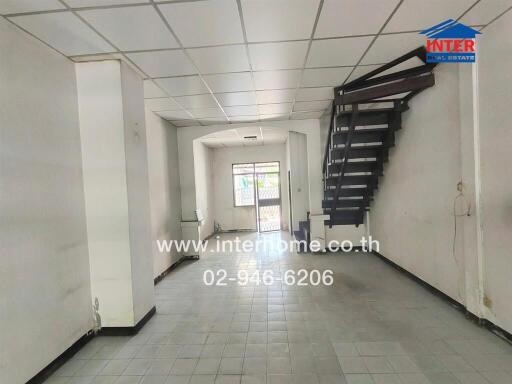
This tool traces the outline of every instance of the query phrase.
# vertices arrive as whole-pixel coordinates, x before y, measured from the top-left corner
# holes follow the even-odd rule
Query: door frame
[[[275,231],[282,230],[282,204],[281,181],[281,165],[279,160],[272,160],[268,161],[251,161],[236,163],[232,163],[233,204],[234,208],[243,207],[254,207],[255,211],[255,218],[256,230],[258,233],[263,232],[263,233]],[[277,174],[278,183],[279,201],[279,229],[266,231],[260,231],[259,214],[259,201],[257,180],[259,174],[263,175],[270,174]],[[233,169],[235,165],[239,165],[243,164],[253,164],[253,172],[248,172],[241,174],[236,175],[246,175],[253,174],[254,190],[254,204],[245,206],[236,206],[235,201],[234,180],[235,174],[233,173]],[[277,163],[279,170],[276,172],[256,172],[256,164],[264,164],[266,163]]]
[[[264,233],[282,230],[282,204],[281,181],[281,166],[279,161],[264,161],[262,162],[255,162],[255,170],[254,174],[255,180],[255,201],[256,221],[257,229],[258,233]],[[258,176],[261,175],[271,175],[269,174],[277,175],[278,187],[278,193],[279,195],[277,199],[279,202],[278,206],[279,208],[279,228],[265,231],[261,231],[260,224],[259,212],[260,208],[259,201],[259,197]],[[263,164],[266,163],[277,163],[279,170],[276,172],[256,172],[256,164]]]

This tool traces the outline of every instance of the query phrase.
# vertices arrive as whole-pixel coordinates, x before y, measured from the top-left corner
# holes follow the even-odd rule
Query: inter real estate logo
[[[448,62],[467,63],[474,63],[476,51],[476,34],[482,34],[478,31],[452,19],[448,20],[420,32],[420,34],[426,35],[427,39],[426,45],[427,55],[427,62],[432,63],[444,63]]]

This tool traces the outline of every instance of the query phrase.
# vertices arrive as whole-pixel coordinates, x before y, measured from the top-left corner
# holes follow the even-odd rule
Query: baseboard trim
[[[41,384],[44,382],[63,365],[69,360],[83,347],[95,336],[93,331],[91,330],[85,334],[81,337],[60,355],[44,368],[42,370],[25,384]]]
[[[136,335],[142,328],[153,316],[156,312],[156,308],[154,305],[147,314],[135,325],[131,327],[103,327],[99,330],[98,335],[103,336],[127,336]]]
[[[161,273],[161,274],[154,278],[154,284],[155,286],[162,280],[171,272],[175,269],[181,264],[185,261],[190,260],[197,260],[199,256],[182,256],[179,260],[174,263],[169,267]]]
[[[67,349],[25,384],[42,384],[63,365],[69,360],[92,339],[96,336],[93,330],[90,330]],[[96,335],[105,336],[128,336],[137,334],[140,330],[151,318],[156,312],[156,307],[154,306],[134,327],[103,327]]]
[[[340,245],[340,247],[336,249],[333,248],[333,249],[326,248],[325,251],[321,251],[322,254],[323,253],[353,253],[351,252],[361,253],[366,252],[363,248],[362,246],[354,246],[349,250],[343,250]],[[321,253],[320,252],[316,252],[319,253]]]
[[[466,306],[459,302],[420,278],[397,264],[378,252],[374,251],[371,253],[378,257],[386,263],[416,282],[433,294],[447,302],[453,307],[465,315],[466,318],[480,326],[485,328],[494,334],[506,341],[512,344],[512,334],[498,326],[489,320],[484,318],[481,318],[469,311]]]
[[[359,253],[365,252],[362,246],[354,246],[349,250],[344,250],[340,247],[336,249],[330,249],[326,247],[325,249],[320,251],[314,252],[310,251],[309,246],[307,250],[298,250],[298,253],[307,253],[309,252],[315,254],[339,253],[350,253],[354,252]],[[300,240],[303,241],[307,241],[305,240]]]
[[[217,235],[220,232],[214,232],[204,238],[202,241],[205,242],[203,241],[207,241]]]
[[[178,267],[182,262],[188,259],[190,259],[186,256],[182,256],[182,257],[170,266],[159,275],[158,276],[154,278],[154,284],[155,286],[162,280],[172,271]]]

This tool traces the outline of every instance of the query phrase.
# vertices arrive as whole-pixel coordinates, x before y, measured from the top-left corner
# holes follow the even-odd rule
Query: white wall
[[[286,168],[287,170],[286,149],[284,144],[274,144],[274,145],[229,147],[225,148],[217,148],[213,149],[213,168],[214,200],[213,202],[214,210],[213,219],[220,224],[223,230],[245,229],[256,230],[256,213],[254,207],[234,207],[233,190],[232,165],[238,163],[280,161],[280,180],[282,207],[281,214],[282,229],[288,229],[288,223],[287,219],[289,210]]]
[[[291,185],[291,199],[292,221],[292,227],[295,232],[299,229],[299,222],[307,220],[307,213],[309,210],[309,192],[308,169],[307,136],[304,133],[290,132],[287,145],[289,153],[289,165]]]
[[[473,313],[488,319],[508,331],[512,332],[512,307],[510,303],[512,261],[509,254],[512,244],[510,229],[512,222],[511,199],[512,193],[511,170],[507,168],[512,140],[510,108],[509,102],[512,98],[512,76],[508,70],[512,64],[512,41],[504,37],[512,34],[512,13],[509,12],[485,29],[478,39],[478,65],[441,64],[436,70],[436,86],[413,99],[410,112],[405,113],[402,132],[397,136],[397,148],[393,150],[370,212],[371,233],[380,240],[382,254],[463,304]],[[458,193],[455,186],[460,180],[463,185],[463,196],[454,201]],[[455,237],[455,218],[458,232]],[[465,215],[471,207],[470,215]]]
[[[174,249],[167,253],[158,251],[157,240],[179,240],[182,236],[180,223],[181,219],[181,198],[179,184],[177,129],[172,125],[146,108],[146,125],[149,179],[151,214],[151,225],[153,257],[153,274],[155,278],[177,261],[182,256]]]
[[[439,65],[435,70],[436,85],[412,99],[409,111],[403,113],[402,129],[396,134],[395,147],[390,152],[389,161],[384,167],[384,176],[380,178],[379,183],[370,211],[370,229],[373,237],[380,241],[380,253],[458,301],[464,302],[464,280],[463,257],[458,246],[454,257],[452,252],[454,233],[453,203],[457,193],[456,187],[461,178],[458,65]]]
[[[69,61],[0,18],[0,104],[2,108],[0,115],[0,356],[0,383],[24,384],[92,328],[92,318],[87,240],[81,163],[76,84],[73,64]]]
[[[512,64],[512,11],[508,13],[484,30],[478,41],[478,69],[479,127],[481,174],[481,218],[483,263],[482,270],[484,283],[483,290],[487,303],[486,313],[489,318],[504,329],[512,333],[512,259],[510,255],[512,244],[511,230],[512,226],[512,170],[509,165],[512,145],[512,118],[510,104],[512,97],[512,74],[510,70]]]
[[[213,149],[208,147],[199,141],[194,141],[193,146],[193,162],[194,166],[195,194],[197,204],[196,209],[201,211],[203,218],[199,228],[199,236],[202,240],[214,233],[214,204],[213,163]],[[191,163],[187,166],[190,173]]]
[[[99,313],[102,327],[122,327],[135,325],[154,305],[153,290],[153,268],[150,227],[146,137],[144,118],[142,80],[129,68],[117,60],[76,64],[85,197],[89,246],[92,298],[99,301]]]

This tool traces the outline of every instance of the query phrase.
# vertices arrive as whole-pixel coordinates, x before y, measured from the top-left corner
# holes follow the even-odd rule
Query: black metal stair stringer
[[[374,193],[378,186],[379,177],[383,175],[383,164],[388,161],[389,151],[395,144],[395,132],[401,129],[401,113],[409,109],[408,101],[419,93],[435,84],[433,71],[435,64],[426,63],[426,51],[424,47],[420,47],[355,80],[335,88],[335,98],[332,106],[329,133],[326,145],[323,164],[324,184],[324,200],[321,205],[331,218],[325,222],[331,227],[335,225],[360,225],[364,220],[364,213],[369,209]],[[382,75],[384,71],[389,72],[393,67],[415,57],[420,59],[423,64],[412,68]]]

